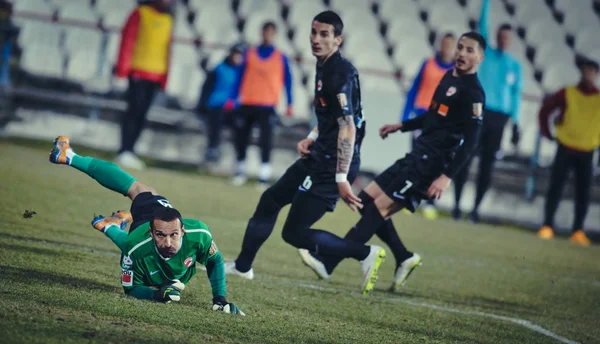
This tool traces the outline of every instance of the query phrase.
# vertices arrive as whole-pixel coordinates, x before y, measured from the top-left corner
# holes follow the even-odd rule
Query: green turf
[[[228,298],[239,306],[248,316],[238,317],[210,311],[210,287],[204,273],[199,273],[187,286],[180,304],[155,304],[124,297],[119,284],[119,251],[109,240],[89,225],[94,214],[107,214],[115,210],[128,208],[128,199],[104,189],[85,175],[68,167],[47,163],[47,150],[0,142],[0,205],[2,212],[0,231],[0,342],[66,342],[255,343],[552,343],[554,339],[498,316],[529,321],[563,337],[583,343],[600,342],[600,251],[598,247],[582,248],[563,239],[547,242],[539,240],[530,232],[483,225],[477,226],[445,220],[427,221],[416,215],[399,214],[393,219],[402,237],[410,248],[422,254],[424,262],[399,294],[385,292],[391,283],[394,265],[389,253],[374,293],[366,297],[357,294],[361,281],[359,265],[353,261],[344,261],[329,282],[317,281],[313,273],[303,266],[295,250],[282,241],[280,234],[284,210],[273,235],[261,250],[254,265],[256,280],[248,281],[233,277],[228,279]],[[221,179],[156,169],[135,173],[140,180],[154,187],[186,216],[201,219],[211,226],[216,242],[226,258],[234,258],[238,252],[247,220],[252,213],[260,195],[253,187],[234,188]],[[357,220],[358,216],[339,204],[336,213],[326,215],[316,226],[342,234]],[[29,219],[22,218],[26,209],[38,213]]]

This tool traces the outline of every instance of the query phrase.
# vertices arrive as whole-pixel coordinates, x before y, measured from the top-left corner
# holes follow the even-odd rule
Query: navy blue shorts
[[[144,192],[137,195],[133,201],[131,205],[130,211],[132,215],[133,219],[129,232],[131,232],[136,228],[143,224],[152,220],[153,219],[153,215],[157,207],[172,207],[169,202],[165,197],[158,195],[154,195],[150,192]]]
[[[430,158],[426,155],[413,153],[409,153],[403,158],[398,160],[391,166],[379,175],[374,180],[386,194],[395,201],[403,204],[405,208],[413,212],[417,209],[421,201],[425,199],[429,199],[427,192],[432,182],[436,179],[443,173],[444,163],[439,159]]]
[[[337,183],[335,179],[336,170],[335,161],[318,161],[311,157],[304,159],[299,159],[292,165],[287,170],[284,174],[270,189],[274,194],[276,200],[283,205],[290,203],[296,192],[307,192],[325,201],[328,206],[328,211],[333,211],[339,199],[339,195]],[[352,184],[359,172],[360,162],[356,161],[351,164],[348,176],[348,181]]]

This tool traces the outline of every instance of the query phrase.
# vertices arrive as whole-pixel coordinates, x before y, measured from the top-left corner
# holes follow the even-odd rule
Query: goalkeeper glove
[[[185,287],[183,283],[178,280],[173,281],[164,285],[159,289],[155,292],[154,299],[160,302],[169,303],[173,301],[176,302],[180,301],[181,296],[180,295],[181,291],[183,291]]]
[[[246,315],[237,307],[237,306],[232,303],[228,303],[225,298],[221,296],[218,296],[213,298],[213,303],[212,310],[215,311],[223,311],[224,313],[237,314],[244,316]]]

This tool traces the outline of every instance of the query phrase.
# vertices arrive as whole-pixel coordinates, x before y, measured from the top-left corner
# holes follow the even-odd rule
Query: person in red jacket
[[[556,155],[552,169],[550,182],[546,199],[544,222],[537,234],[541,239],[552,239],[554,235],[554,217],[560,201],[563,187],[571,168],[575,173],[575,204],[574,219],[570,241],[583,246],[588,246],[592,244],[584,232],[583,227],[589,204],[592,182],[594,152],[600,145],[600,92],[595,84],[600,69],[600,65],[595,61],[580,56],[577,63],[581,73],[581,81],[576,85],[565,87],[545,100],[539,112],[539,120],[540,130],[543,136],[549,139],[557,141],[558,145]],[[550,128],[549,118],[558,109],[559,114],[555,121],[556,127],[554,136]]]
[[[118,58],[115,68],[115,75],[120,78],[129,78],[129,85],[126,95],[127,109],[121,120],[121,146],[115,161],[123,167],[141,169],[146,166],[134,153],[134,147],[143,129],[149,108],[157,91],[166,87],[169,67],[170,48],[173,28],[173,17],[170,11],[171,0],[155,0],[150,3],[139,5],[129,16],[121,32],[121,40]]]

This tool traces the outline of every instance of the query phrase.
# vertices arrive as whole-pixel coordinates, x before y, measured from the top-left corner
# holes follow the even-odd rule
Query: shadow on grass
[[[120,253],[99,249],[90,248],[88,247],[79,245],[75,245],[63,242],[51,240],[33,238],[2,233],[0,233],[0,238],[4,238],[9,239],[26,242],[44,244],[48,244],[58,248],[59,247],[67,248],[75,250],[84,252],[97,253],[110,256],[120,257]],[[26,249],[30,247],[25,246],[13,245],[13,246]],[[56,255],[55,251],[47,250],[52,252]],[[12,245],[5,243],[0,243],[6,245]]]
[[[48,286],[53,284],[63,286],[70,289],[74,288],[81,289],[113,293],[120,292],[120,288],[116,287],[113,285],[88,280],[63,274],[49,272],[32,269],[7,266],[0,266],[0,274],[3,280],[9,282],[21,282],[29,284],[33,283],[37,283]]]

